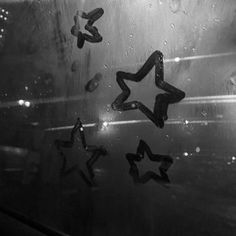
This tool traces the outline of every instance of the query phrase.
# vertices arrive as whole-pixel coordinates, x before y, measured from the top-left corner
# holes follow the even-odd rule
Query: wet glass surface
[[[70,235],[215,235],[236,235],[236,114],[235,75],[236,43],[235,39],[236,21],[236,2],[232,0],[189,1],[185,0],[111,1],[80,0],[34,1],[0,1],[0,131],[0,217],[7,210],[15,212],[56,231]],[[157,126],[143,113],[131,106],[130,110],[113,110],[112,104],[121,91],[116,79],[117,71],[135,74],[147,60],[150,55],[157,50],[164,54],[164,81],[185,92],[185,98],[177,103],[168,103],[168,119],[164,121],[163,129]],[[141,82],[126,81],[131,93],[127,101],[138,101],[153,110],[156,95],[163,93],[162,87],[155,85],[155,73],[153,68]]]

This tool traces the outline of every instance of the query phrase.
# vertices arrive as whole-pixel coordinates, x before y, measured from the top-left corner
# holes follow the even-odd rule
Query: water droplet
[[[221,119],[223,118],[223,115],[222,114],[218,114],[217,113],[216,118]]]
[[[176,12],[180,11],[181,7],[181,0],[169,0],[169,7],[173,14],[174,13],[178,13]]]
[[[195,151],[198,153],[200,152],[200,147],[196,147]]]
[[[107,69],[108,69],[108,65],[104,64],[104,68]]]
[[[167,41],[165,39],[164,44],[165,45],[167,45]]]
[[[170,26],[173,30],[175,27],[176,26],[172,23],[171,22]]]
[[[163,1],[161,0],[159,0],[159,4],[162,5],[163,3]]]
[[[202,31],[203,29],[204,31],[208,29],[207,28],[205,25],[202,27]]]
[[[220,21],[220,19],[218,18],[214,18],[214,22],[219,23]]]
[[[133,34],[130,34],[129,37],[132,38],[133,38]]]
[[[131,45],[129,48],[130,51],[134,50],[134,49]]]
[[[74,72],[79,71],[80,67],[80,61],[78,60],[74,60],[71,66],[71,71]]]
[[[212,4],[212,8],[215,8],[216,6],[216,4]]]
[[[203,110],[202,113],[201,111],[202,116],[206,117],[207,116],[207,112]]]
[[[184,152],[183,155],[187,157],[189,155],[188,152]]]
[[[92,92],[96,90],[98,88],[99,84],[99,82],[102,78],[102,74],[100,73],[96,73],[93,78],[89,80],[85,86],[85,90],[88,92]]]
[[[194,53],[196,52],[196,48],[193,47],[192,50]]]
[[[25,86],[25,90],[27,91],[28,90],[28,86]]]
[[[111,106],[109,103],[106,107],[106,111],[109,112],[110,112]]]
[[[194,24],[193,31],[198,31],[198,27],[199,26],[195,25]]]

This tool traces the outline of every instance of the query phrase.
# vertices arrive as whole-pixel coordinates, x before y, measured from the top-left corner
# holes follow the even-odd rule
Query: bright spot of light
[[[232,161],[235,161],[236,159],[236,157],[234,155],[232,158]]]
[[[104,121],[103,123],[103,127],[106,128],[108,127],[108,122]]]
[[[94,172],[99,173],[101,173],[105,171],[101,168],[94,168]]]
[[[4,146],[0,145],[0,150],[1,150],[7,153],[15,155],[24,156],[28,154],[28,150],[26,149],[21,148],[13,146]]]
[[[25,101],[25,103],[24,103],[26,107],[30,107],[30,105],[31,105],[29,101]]]
[[[108,126],[108,122],[106,121],[104,121],[103,124],[104,127],[107,127]]]
[[[21,107],[24,103],[24,99],[23,101],[22,99],[18,101],[18,103]]]
[[[187,157],[189,155],[188,152],[184,152],[183,155]]]
[[[176,57],[174,60],[175,62],[179,62],[180,61],[180,57]]]
[[[200,147],[196,147],[195,151],[198,153],[200,152]]]
[[[110,124],[106,121],[103,121],[100,127],[101,127],[101,131],[103,131],[107,130],[107,129],[109,125]]]
[[[34,126],[38,126],[39,124],[39,122],[31,122],[30,124]]]
[[[184,124],[187,124],[185,125],[189,124],[189,121],[188,120],[184,120]]]

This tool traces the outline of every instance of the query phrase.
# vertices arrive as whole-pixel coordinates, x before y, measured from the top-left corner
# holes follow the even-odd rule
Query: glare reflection
[[[25,101],[21,99],[16,102],[21,106],[25,105],[23,106],[27,107],[30,107],[31,103],[29,101]]]
[[[188,156],[189,156],[188,152],[184,152],[183,155],[187,157]]]
[[[100,123],[99,121],[98,127],[100,131],[107,131],[109,127],[110,123],[107,121],[101,121]]]
[[[190,120],[188,124],[204,125],[209,124],[222,124],[233,123],[233,121],[229,120]],[[125,125],[133,124],[146,123],[151,123],[151,121],[149,120],[125,120],[123,121],[114,121],[108,122],[106,123],[110,126]],[[65,130],[73,128],[73,124],[69,126],[53,127],[45,129],[45,131],[52,131]],[[183,122],[180,118],[179,120],[175,119],[170,119],[164,124],[171,125],[183,125]],[[90,128],[98,126],[98,124],[96,123],[89,123],[87,124],[83,124],[83,127]]]
[[[25,104],[26,107],[30,107],[30,102],[28,101],[26,101]]]
[[[213,104],[218,103],[216,104],[229,103],[236,103],[236,95],[220,95],[216,96],[205,96],[191,97],[187,97],[178,103],[179,104]],[[27,100],[32,105],[48,104],[55,103],[63,102],[80,101],[84,100],[84,96],[81,96],[77,95],[79,96],[61,97],[56,97],[44,99]],[[19,100],[17,101],[13,101],[2,103],[0,104],[0,108],[5,108],[19,106],[19,101],[23,100]]]
[[[21,107],[24,103],[24,100],[19,100],[18,103]]]
[[[179,62],[181,59],[178,57],[174,58],[175,63],[176,62]]]
[[[3,152],[14,154],[14,155],[25,156],[28,152],[28,150],[27,149],[11,146],[0,146],[0,151],[5,151]]]
[[[103,121],[103,127],[106,128],[108,127],[109,123],[105,121],[104,123]]]
[[[198,60],[202,59],[213,58],[223,57],[232,56],[236,55],[236,52],[226,52],[224,53],[216,53],[204,55],[189,56],[185,57],[177,57],[168,59],[164,59],[163,61],[164,63],[168,63],[177,62],[177,63],[181,61]],[[128,64],[120,66],[112,66],[110,67],[116,69],[119,68],[125,68],[130,67],[139,66],[143,65],[144,62],[138,62],[140,63]]]
[[[188,120],[184,120],[184,124],[187,125],[189,124],[189,121]]]

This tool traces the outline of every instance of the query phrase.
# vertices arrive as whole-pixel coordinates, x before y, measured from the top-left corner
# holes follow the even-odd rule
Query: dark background
[[[72,235],[226,235],[234,235],[236,226],[235,143],[235,116],[236,88],[235,55],[199,59],[165,63],[165,80],[185,91],[187,98],[180,104],[171,105],[168,112],[169,120],[162,131],[149,122],[140,122],[146,118],[139,110],[120,113],[112,111],[109,105],[120,92],[115,79],[116,70],[135,72],[155,49],[163,52],[165,59],[222,53],[235,52],[236,42],[236,2],[232,0],[189,1],[185,0],[126,0],[98,1],[92,0],[0,1],[0,5],[3,17],[0,22],[0,63],[0,204],[23,213],[31,218]],[[125,158],[127,152],[134,153],[141,137],[149,144],[153,152],[171,155],[175,160],[168,173],[171,181],[167,188],[151,180],[146,184],[135,185],[129,174],[129,165]],[[86,172],[85,162],[90,156],[82,149],[80,141],[76,140],[74,147],[65,151],[68,161],[68,167],[78,166],[66,176],[60,176],[62,160],[53,143],[56,138],[69,139],[70,129],[79,115],[84,124],[97,124],[84,129],[89,144],[104,145],[108,151],[108,155],[99,159],[95,166],[95,174],[96,188],[90,188],[78,173],[79,168]],[[76,38],[70,34],[74,14],[78,8],[87,12],[101,6],[105,13],[95,24],[104,39],[100,44],[85,43],[83,49],[76,48]],[[156,94],[161,91],[154,86],[153,71],[139,84],[128,83],[132,91],[130,99],[140,100],[151,108]],[[97,89],[92,93],[85,92],[84,85],[97,73],[102,73],[102,78]],[[138,165],[141,174],[151,170],[158,173],[158,163],[153,163],[147,157]],[[125,124],[109,125],[106,129],[101,129],[102,121],[126,121]],[[22,99],[30,102],[30,107],[20,106],[17,102]],[[81,20],[81,28],[83,32],[86,20]],[[126,122],[132,120],[138,122],[132,125]]]

